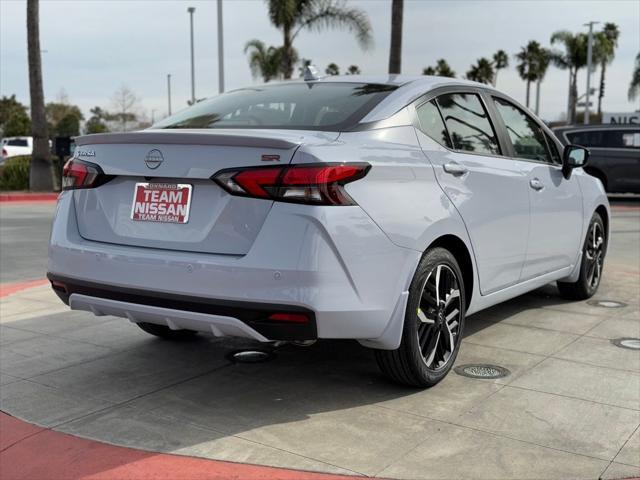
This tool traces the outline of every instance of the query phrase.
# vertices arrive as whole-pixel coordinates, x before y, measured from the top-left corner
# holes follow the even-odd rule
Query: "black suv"
[[[591,151],[588,163],[584,168],[586,172],[600,179],[608,193],[640,193],[640,125],[605,124],[607,125],[577,125],[554,128],[554,133],[563,144],[574,144],[586,147]]]

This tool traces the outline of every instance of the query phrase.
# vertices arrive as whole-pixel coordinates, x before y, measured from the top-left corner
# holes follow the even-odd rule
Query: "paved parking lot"
[[[354,342],[321,342],[306,348],[287,346],[277,349],[275,359],[262,364],[233,364],[225,356],[234,349],[252,345],[244,340],[202,338],[190,343],[171,343],[150,337],[125,320],[68,311],[47,286],[27,289],[0,299],[0,408],[6,413],[34,424],[94,440],[153,451],[322,472],[397,478],[454,478],[589,479],[640,476],[640,351],[616,347],[611,340],[626,337],[640,338],[640,203],[627,202],[614,211],[612,240],[601,287],[595,299],[624,302],[619,309],[561,300],[552,285],[470,317],[457,365],[488,362],[509,369],[509,376],[493,380],[470,379],[452,372],[439,386],[423,391],[401,388],[389,383],[378,371],[371,353]],[[46,230],[53,206],[1,206],[2,283],[41,278]]]

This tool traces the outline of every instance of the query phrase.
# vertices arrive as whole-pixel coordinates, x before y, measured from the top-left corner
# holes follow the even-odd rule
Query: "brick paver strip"
[[[238,480],[352,480],[356,477],[316,473],[204,459],[177,455],[156,453],[115,446],[76,437],[51,430],[39,428],[0,412],[0,433],[2,449],[0,453],[0,477],[4,480],[32,480],[36,479],[75,480]]]
[[[30,288],[41,286],[48,284],[50,282],[46,279],[38,279],[36,280],[27,281],[21,282],[10,283],[4,284],[0,284],[0,298],[5,297]]]

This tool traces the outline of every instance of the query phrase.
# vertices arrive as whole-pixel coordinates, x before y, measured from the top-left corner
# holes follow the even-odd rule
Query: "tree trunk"
[[[602,100],[604,96],[605,83],[605,79],[606,63],[602,61],[601,66],[600,86],[599,90],[598,105],[597,112],[599,117],[601,118],[602,110]]]
[[[389,60],[389,74],[401,74],[402,39],[403,23],[403,6],[404,0],[392,0],[391,37],[391,42]]]
[[[571,123],[571,108],[572,100],[571,102],[572,90],[572,72],[570,68],[569,70],[569,84],[568,88],[567,107],[567,112],[566,119],[567,123]]]
[[[282,63],[283,61],[282,72],[284,79],[291,79],[293,72],[293,61],[292,63],[293,56],[291,34],[290,26],[286,25],[283,28],[284,38],[283,51],[284,49]]]
[[[530,80],[527,80],[526,85],[526,107],[529,108],[530,104]]]
[[[577,96],[577,70],[574,70],[572,79],[571,98],[571,124],[574,124],[576,121]]]
[[[41,62],[41,55],[39,37],[39,7],[38,0],[27,0],[27,26],[28,60],[30,92],[30,109],[32,126],[33,148],[29,182],[31,191],[53,191],[53,181],[48,132],[45,111]]]
[[[497,83],[497,79],[499,70],[500,69],[496,68],[492,84],[493,87],[496,87]]]
[[[535,109],[535,113],[538,117],[539,114],[540,104],[540,94],[541,80],[538,80],[536,86],[536,92]]]

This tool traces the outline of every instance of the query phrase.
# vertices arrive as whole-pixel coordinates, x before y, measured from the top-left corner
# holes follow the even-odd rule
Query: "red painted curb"
[[[0,284],[0,298],[5,297],[9,295],[14,294],[20,291],[34,287],[45,285],[50,282],[46,279],[39,279],[30,281],[20,282],[4,284]]]
[[[0,456],[0,477],[4,480],[31,480],[38,479],[75,480],[243,480],[353,480],[357,477],[316,473],[203,459],[199,458],[150,452],[104,444],[37,427],[0,412],[0,428],[3,438]]]
[[[0,194],[0,203],[11,202],[52,202],[57,201],[59,193],[40,193],[20,192],[18,193],[14,193]]]

